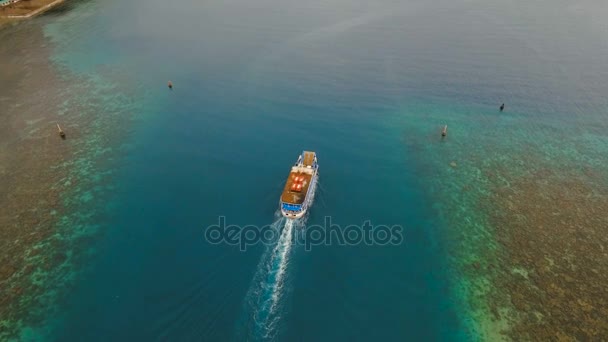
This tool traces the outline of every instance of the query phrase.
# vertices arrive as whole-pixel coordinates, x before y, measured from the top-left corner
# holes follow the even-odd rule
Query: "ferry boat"
[[[318,164],[315,152],[305,151],[299,157],[297,161],[291,170],[280,199],[280,207],[282,215],[287,218],[294,219],[302,217],[312,204],[318,175]]]

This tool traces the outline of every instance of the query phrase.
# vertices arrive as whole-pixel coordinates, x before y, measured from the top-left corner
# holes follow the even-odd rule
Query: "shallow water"
[[[580,3],[440,1],[430,4],[419,1],[315,1],[302,3],[274,1],[179,1],[75,1],[26,25],[40,25],[45,32],[52,65],[75,91],[62,93],[64,111],[89,130],[69,166],[81,186],[71,187],[59,233],[74,254],[87,256],[53,279],[69,279],[69,295],[55,295],[39,309],[42,320],[25,324],[22,339],[77,340],[230,340],[294,339],[313,340],[466,340],[485,338],[482,321],[475,291],[488,291],[485,275],[465,273],[465,266],[491,255],[496,248],[486,211],[478,205],[491,188],[487,171],[507,169],[506,178],[528,174],[533,162],[559,169],[581,164],[601,171],[608,146],[605,129],[608,82],[606,27],[601,20],[608,12],[605,4],[588,0]],[[210,244],[204,240],[204,230],[224,215],[229,224],[262,226],[273,223],[284,178],[300,152],[305,149],[318,152],[321,184],[306,224],[322,224],[327,216],[342,227],[365,222],[403,226],[404,241],[396,246],[317,246],[308,252],[301,246],[257,245],[242,253],[236,246]],[[61,293],[61,282],[47,282],[48,293]],[[440,140],[439,131],[447,123],[449,136]],[[175,84],[171,92],[165,86],[169,79]],[[282,234],[305,234],[287,229]],[[497,112],[504,101],[506,112]]]

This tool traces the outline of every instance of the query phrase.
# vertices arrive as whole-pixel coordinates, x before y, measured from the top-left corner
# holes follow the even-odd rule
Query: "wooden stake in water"
[[[64,132],[61,128],[59,124],[57,124],[58,132],[61,138],[65,139],[66,136]]]

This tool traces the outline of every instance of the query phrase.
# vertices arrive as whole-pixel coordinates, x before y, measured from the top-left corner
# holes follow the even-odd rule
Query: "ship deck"
[[[305,153],[304,151],[303,165],[306,166],[312,166],[314,162],[315,153],[313,152],[306,151]]]
[[[303,173],[292,171],[290,173],[281,196],[281,201],[292,204],[302,204],[306,197],[312,178],[312,174]],[[301,191],[293,191],[291,190],[294,180],[296,176],[303,177],[302,187]]]

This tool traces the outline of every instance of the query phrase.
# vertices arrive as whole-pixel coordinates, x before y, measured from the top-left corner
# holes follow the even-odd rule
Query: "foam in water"
[[[288,290],[287,285],[287,273],[291,250],[294,243],[294,235],[299,228],[304,228],[308,214],[299,219],[285,219],[278,210],[275,214],[275,222],[270,226],[281,233],[276,245],[267,247],[266,251],[263,255],[259,264],[251,286],[247,293],[244,313],[248,316],[244,331],[241,325],[236,329],[246,336],[248,340],[271,339],[276,336],[278,323],[281,318],[281,299]],[[311,190],[310,196],[315,196],[317,182]]]
[[[266,339],[271,339],[278,333],[277,329],[278,323],[282,316],[282,299],[288,290],[288,269],[295,231],[299,227],[303,225],[305,218],[297,220],[287,219],[281,216],[272,224],[273,228],[282,232],[275,246],[268,246],[267,250],[262,257],[247,296],[245,307],[245,313],[248,323],[238,328],[247,330],[242,332],[249,339],[257,340]]]
[[[279,243],[275,249],[275,253],[272,254],[276,256],[273,265],[277,269],[270,274],[272,282],[269,282],[273,291],[270,300],[269,304],[271,304],[270,309],[270,313],[274,309],[279,298],[281,288],[283,284],[282,282],[287,268],[289,252],[291,248],[291,239],[293,234],[294,220],[287,220]]]
[[[289,219],[282,219],[281,222],[283,229],[277,245],[273,248],[272,252],[261,271],[265,273],[265,277],[262,277],[261,281],[258,285],[261,290],[259,294],[258,303],[258,307],[255,314],[255,330],[257,338],[268,338],[275,334],[274,323],[279,319],[280,315],[277,311],[284,288],[286,272],[289,262],[289,255],[291,248],[294,225],[294,221]]]

